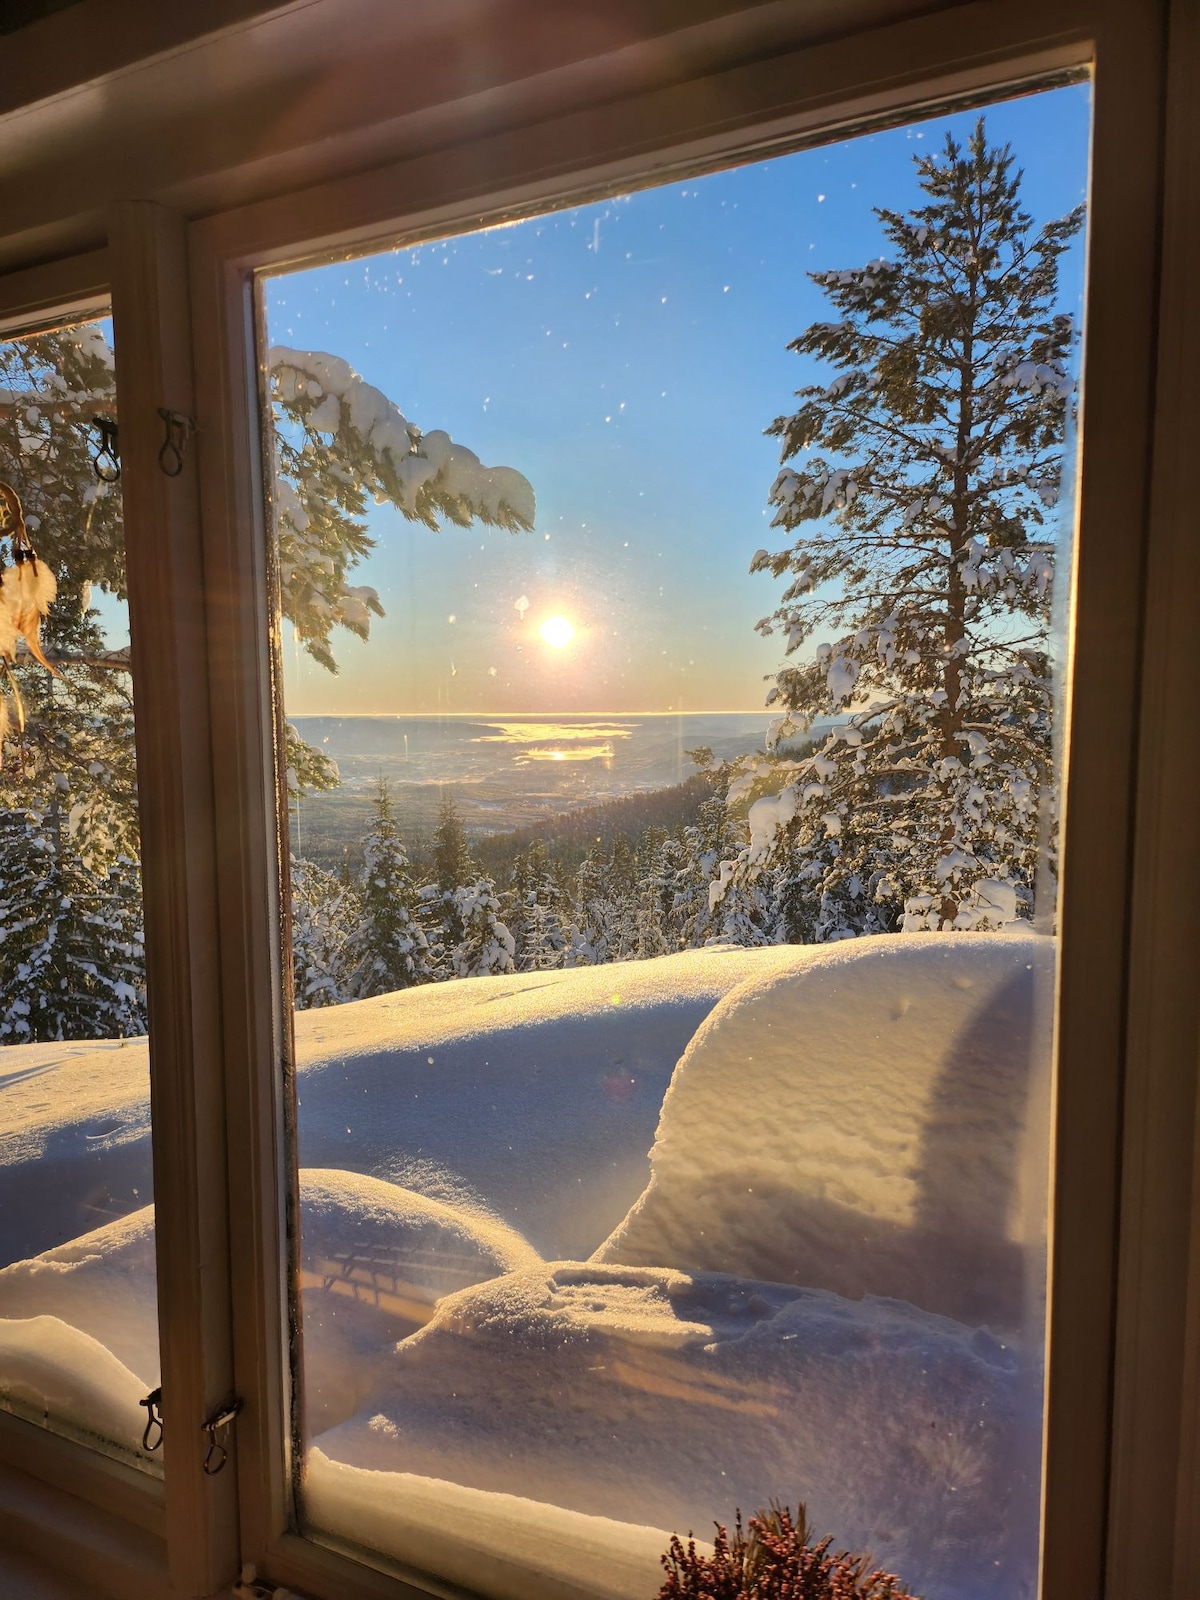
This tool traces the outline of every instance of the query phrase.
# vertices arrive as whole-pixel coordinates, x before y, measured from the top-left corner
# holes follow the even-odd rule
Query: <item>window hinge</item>
[[[220,1436],[227,1427],[235,1421],[243,1406],[242,1398],[234,1396],[214,1410],[202,1425],[202,1430],[207,1437],[208,1444],[203,1464],[205,1474],[212,1476],[220,1472],[228,1461],[228,1450]]]

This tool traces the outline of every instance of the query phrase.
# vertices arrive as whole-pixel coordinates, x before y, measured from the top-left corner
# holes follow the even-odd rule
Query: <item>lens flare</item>
[[[542,640],[552,647],[558,649],[566,647],[574,637],[575,631],[573,624],[564,616],[551,616],[542,622],[539,631]]]

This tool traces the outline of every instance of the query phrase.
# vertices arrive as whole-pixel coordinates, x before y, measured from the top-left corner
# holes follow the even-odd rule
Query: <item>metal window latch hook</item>
[[[93,459],[93,468],[98,479],[105,483],[113,483],[119,480],[121,472],[118,437],[118,425],[115,419],[97,414],[92,419],[92,423],[100,435],[100,442]]]
[[[197,430],[197,425],[191,417],[164,407],[158,407],[158,414],[164,423],[164,439],[158,454],[158,460],[161,470],[169,477],[179,477],[184,465],[183,455],[189,439]]]
[[[214,1476],[222,1470],[228,1459],[228,1450],[218,1435],[236,1419],[243,1406],[242,1400],[235,1397],[212,1413],[202,1426],[202,1431],[208,1436],[208,1446],[202,1468],[206,1475]]]
[[[162,1407],[162,1386],[156,1388],[139,1401],[139,1405],[147,1410],[147,1420],[142,1440],[142,1447],[148,1453],[153,1453],[161,1446],[164,1433],[164,1427]]]

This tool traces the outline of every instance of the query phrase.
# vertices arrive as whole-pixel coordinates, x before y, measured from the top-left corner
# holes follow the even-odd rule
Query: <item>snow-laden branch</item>
[[[297,416],[309,431],[342,439],[353,448],[368,451],[382,482],[392,489],[388,497],[408,516],[425,521],[430,500],[453,516],[452,506],[461,507],[462,515],[453,520],[478,520],[501,527],[531,529],[535,515],[535,496],[529,481],[512,467],[485,467],[475,453],[438,429],[423,434],[380,389],[362,379],[344,359],[322,352],[305,352],[277,345],[269,353],[272,395]]]

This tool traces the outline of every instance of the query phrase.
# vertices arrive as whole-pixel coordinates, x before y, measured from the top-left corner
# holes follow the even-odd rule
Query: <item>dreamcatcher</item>
[[[24,730],[24,708],[14,670],[18,642],[21,638],[31,656],[49,671],[58,676],[42,649],[39,636],[41,623],[56,595],[56,579],[50,567],[38,557],[30,539],[19,496],[12,486],[0,479],[0,678],[10,694],[0,693],[0,761],[9,724],[9,694],[18,731]],[[5,565],[3,541],[8,540],[11,565]]]

